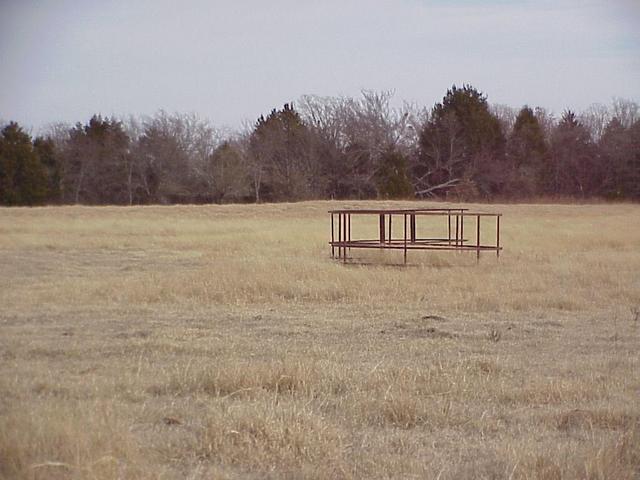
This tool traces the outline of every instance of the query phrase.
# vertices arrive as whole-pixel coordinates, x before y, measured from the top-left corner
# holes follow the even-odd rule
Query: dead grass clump
[[[47,382],[40,381],[35,383],[32,388],[32,392],[38,396],[54,396],[64,398],[71,398],[71,391],[68,387],[63,387]]]
[[[533,473],[536,479],[541,480],[562,480],[562,470],[559,465],[552,461],[548,458],[540,455],[541,456],[537,456],[535,462],[533,466]]]
[[[369,425],[380,427],[391,426],[406,429],[410,429],[420,425],[426,425],[429,419],[429,408],[419,399],[414,396],[404,395],[400,396],[390,396],[381,400],[376,399],[364,401],[358,408],[366,418]]]
[[[512,473],[513,468],[509,464],[506,458],[498,456],[495,452],[477,451],[465,451],[465,456],[461,458],[457,458],[451,462],[452,466],[439,477],[449,480],[467,479],[482,480],[487,480],[510,479],[515,478]]]
[[[378,429],[386,429],[390,427],[404,430],[419,429],[426,431],[433,431],[443,428],[456,428],[471,422],[470,416],[456,408],[453,400],[447,396],[426,396],[405,391],[403,392],[383,392],[378,396],[370,395],[357,397],[348,407],[347,421],[354,426],[364,425]]]
[[[470,368],[475,370],[481,374],[494,376],[499,374],[502,370],[496,361],[489,359],[479,359],[471,362]]]
[[[594,428],[617,430],[629,428],[635,425],[640,426],[640,418],[636,415],[627,412],[600,410],[591,410],[575,409],[570,411],[557,414],[555,418],[556,427],[562,431],[580,430],[578,429],[590,430]]]
[[[501,332],[497,329],[493,328],[488,331],[487,336],[488,340],[495,343],[499,342],[502,336]]]
[[[537,378],[530,378],[519,388],[512,387],[507,389],[501,388],[497,395],[498,402],[505,405],[551,405],[574,404],[585,401],[600,400],[608,396],[607,383],[584,383],[575,379]]]
[[[614,479],[619,480],[636,480],[640,471],[640,438],[637,428],[632,428],[613,438],[603,441],[592,438],[589,444],[583,445],[572,443],[561,444],[555,452],[531,452],[526,449],[532,445],[518,445],[509,478],[527,480],[557,480],[567,478],[575,479],[596,480]]]
[[[267,393],[290,395],[294,394],[308,397],[323,393],[340,394],[346,392],[347,384],[343,376],[332,369],[329,374],[324,374],[319,367],[305,362],[288,362],[284,361],[263,363],[249,362],[226,364],[220,364],[210,367],[188,368],[172,373],[165,382],[147,387],[148,392],[155,395],[173,395],[180,396],[192,394],[202,394],[215,397],[252,398]]]
[[[502,371],[494,360],[470,360],[462,359],[458,361],[448,361],[426,367],[380,368],[368,376],[363,381],[359,379],[358,399],[352,415],[353,418],[362,418],[368,425],[381,427],[390,426],[407,429],[419,427],[431,428],[456,427],[472,421],[471,414],[455,407],[462,402],[468,402],[472,398],[490,395],[493,388],[487,386],[488,379],[495,379]]]
[[[79,353],[72,351],[67,350],[69,349],[57,348],[37,347],[30,350],[29,349],[28,356],[33,358],[52,359],[66,359],[79,358]]]
[[[122,413],[116,411],[111,401],[89,405],[69,403],[61,400],[48,399],[46,403],[32,404],[30,410],[16,409],[9,415],[0,415],[0,478],[11,479],[19,478],[42,479],[78,479],[85,478],[106,479],[138,476],[145,470],[151,471],[148,465],[139,465],[136,461],[140,459],[139,447],[132,437]]]
[[[380,333],[384,334],[392,332],[401,337],[406,338],[418,338],[441,339],[453,339],[458,338],[459,335],[451,332],[433,327],[418,326],[410,324],[396,322],[387,329],[381,330]]]
[[[629,480],[637,480],[640,470],[640,428],[636,425],[619,437],[611,444],[599,449],[593,454],[587,457],[584,466],[584,472],[581,477],[595,480],[606,479]]]
[[[195,446],[195,453],[199,457],[217,462],[223,465],[239,465],[245,468],[270,466],[282,471],[300,468],[305,463],[312,463],[322,465],[329,461],[333,465],[339,465],[342,456],[341,439],[336,429],[310,410],[293,403],[286,402],[278,403],[257,401],[238,404],[218,402],[207,413]]]

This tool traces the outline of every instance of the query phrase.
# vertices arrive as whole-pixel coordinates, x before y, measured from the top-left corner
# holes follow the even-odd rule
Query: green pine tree
[[[46,172],[47,180],[47,203],[58,203],[61,199],[61,171],[60,160],[54,142],[51,138],[37,137],[32,144],[38,157]]]
[[[568,110],[563,115],[561,120],[553,131],[551,142],[551,167],[547,173],[548,177],[546,183],[554,194],[587,196],[598,194],[602,183],[602,173],[597,162],[597,150],[591,139],[590,133],[577,119],[575,114]]]
[[[256,201],[260,201],[261,197],[270,200],[298,200],[313,195],[314,166],[311,159],[311,132],[303,122],[292,104],[285,104],[282,110],[273,110],[265,119],[262,115],[258,120],[250,138],[250,150],[253,158],[254,182],[257,177],[256,172],[260,174],[260,184],[255,186]]]
[[[503,162],[505,141],[499,119],[490,112],[486,96],[468,84],[459,89],[454,85],[447,93],[441,103],[436,104],[432,111],[431,117],[422,131],[419,139],[420,149],[419,160],[413,173],[417,181],[417,193],[425,192],[430,193],[441,184],[442,189],[454,187],[465,178],[474,183],[482,194],[489,195],[496,192],[500,183],[500,168]]]
[[[413,187],[407,174],[407,160],[401,153],[394,150],[389,150],[382,155],[380,162],[380,166],[376,172],[375,179],[379,197],[384,198],[406,198],[413,195]]]
[[[33,147],[30,136],[15,122],[11,122],[2,130],[0,140],[0,203],[6,205],[35,205],[43,203],[47,196],[47,180],[46,171]]]
[[[507,183],[505,187],[508,193],[515,195],[533,195],[543,190],[544,172],[548,167],[549,151],[545,140],[544,133],[537,118],[531,108],[524,106],[520,111],[517,117],[512,131],[508,139],[506,151],[507,165]]]

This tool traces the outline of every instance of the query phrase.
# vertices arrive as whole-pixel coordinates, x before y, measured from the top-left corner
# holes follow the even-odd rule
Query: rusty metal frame
[[[330,210],[331,222],[331,257],[339,259],[346,263],[351,249],[380,249],[403,250],[404,265],[407,263],[407,254],[409,250],[472,251],[476,252],[476,257],[479,262],[481,251],[495,251],[497,258],[503,248],[500,244],[500,213],[472,212],[465,208],[419,208],[417,209],[348,209]],[[379,235],[377,239],[352,239],[351,220],[351,215],[377,215]],[[417,217],[430,218],[445,217],[447,222],[446,227],[447,237],[418,238],[417,233]],[[481,222],[482,218],[495,219],[496,237],[496,244],[481,244]],[[475,243],[464,237],[464,221],[467,216],[475,219]],[[393,216],[403,216],[403,238],[393,238],[392,231],[392,222]],[[336,237],[335,216],[337,216],[337,241]],[[455,219],[455,231],[452,223]]]

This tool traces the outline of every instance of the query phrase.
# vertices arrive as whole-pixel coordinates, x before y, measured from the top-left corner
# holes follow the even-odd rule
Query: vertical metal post
[[[464,212],[462,212],[460,218],[460,244],[463,248],[464,246]]]
[[[448,210],[448,244],[450,247],[451,243],[451,235],[452,231],[451,218],[451,212],[452,211]]]
[[[457,212],[456,216],[455,235],[455,243],[456,247],[459,246],[459,215]]]
[[[334,234],[334,215],[335,214],[331,213],[331,257],[335,259],[335,248],[334,243],[335,239]]]
[[[351,214],[348,214],[348,228],[347,233],[348,231],[347,241],[350,242],[351,240]],[[350,247],[348,247],[348,250],[350,254]]]
[[[341,248],[342,228],[342,214],[338,212],[338,258],[341,258]]]
[[[500,215],[497,215],[496,218],[496,255],[499,259],[500,253]]]
[[[404,217],[404,263],[406,266],[407,260],[407,215],[405,212]]]
[[[476,236],[476,243],[477,261],[479,261],[480,257],[480,215],[477,215],[476,220],[476,225],[477,229]]]
[[[379,240],[380,244],[384,244],[385,242],[385,215],[380,213],[379,218]]]
[[[343,230],[343,245],[346,244],[347,236],[347,216],[346,212],[343,216],[343,223],[344,221]],[[347,249],[346,245],[344,246],[343,247],[343,262],[346,263],[347,257]]]
[[[415,243],[416,239],[416,218],[415,214],[411,214],[410,217],[410,240],[412,244]]]
[[[388,233],[388,240],[387,238],[388,243],[392,243],[392,214],[389,214],[389,218]]]

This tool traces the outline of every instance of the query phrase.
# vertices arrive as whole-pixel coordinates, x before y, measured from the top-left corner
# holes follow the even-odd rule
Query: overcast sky
[[[568,107],[578,111],[595,102],[609,103],[614,96],[640,101],[640,0],[542,0],[520,1],[494,0],[327,0],[131,1],[0,0],[0,120],[15,120],[37,131],[51,121],[86,122],[94,112],[106,115],[148,115],[160,110],[196,113],[220,126],[235,127],[302,95],[357,95],[361,89],[395,90],[398,101],[403,99],[432,107],[452,84],[469,83],[487,94],[491,103],[542,106],[559,113]]]

